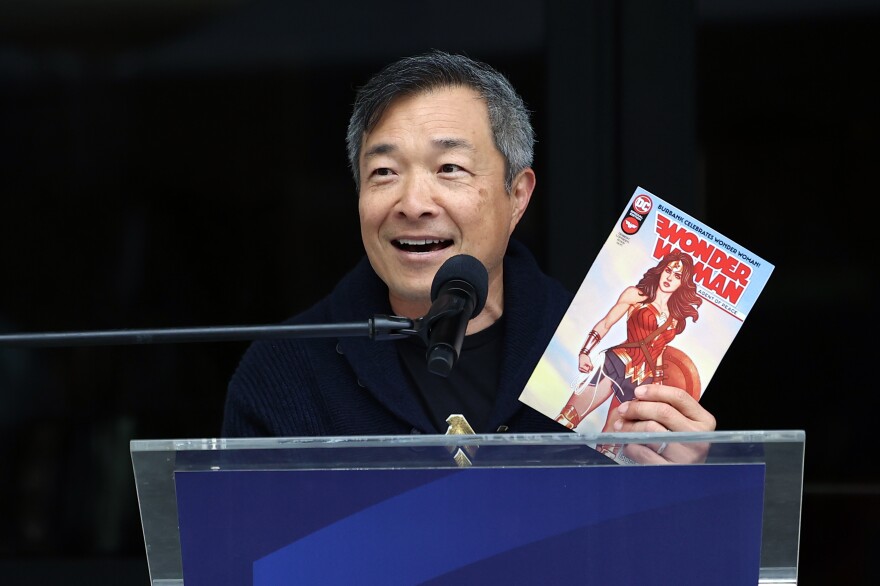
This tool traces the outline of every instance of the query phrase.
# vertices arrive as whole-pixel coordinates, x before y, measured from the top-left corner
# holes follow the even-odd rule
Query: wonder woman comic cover
[[[638,187],[589,271],[519,399],[570,429],[589,434],[611,431],[618,404],[633,399],[633,391],[638,385],[657,382],[682,388],[699,399],[772,272],[774,265],[642,188]]]

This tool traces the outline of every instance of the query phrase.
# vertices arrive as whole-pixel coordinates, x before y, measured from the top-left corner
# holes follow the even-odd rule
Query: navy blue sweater
[[[373,341],[366,338],[255,341],[247,350],[230,382],[225,410],[223,437],[274,436],[378,435],[444,432],[433,427],[399,360],[395,341]],[[563,432],[562,426],[517,400],[570,303],[572,295],[559,284],[542,273],[525,246],[511,240],[504,263],[505,326],[503,356],[497,398],[489,420],[489,430],[507,426],[508,432]],[[309,324],[365,321],[374,314],[391,314],[387,288],[364,258],[336,287],[333,292],[310,309],[291,319],[288,323]]]

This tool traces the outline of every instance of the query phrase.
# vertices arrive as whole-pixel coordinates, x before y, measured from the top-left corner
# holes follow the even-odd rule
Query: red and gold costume
[[[676,335],[676,329],[677,322],[674,318],[666,319],[661,319],[661,314],[653,304],[642,304],[631,309],[627,321],[627,341],[610,349],[623,363],[626,378],[637,385],[641,384],[646,378],[653,378],[658,359],[666,347]]]

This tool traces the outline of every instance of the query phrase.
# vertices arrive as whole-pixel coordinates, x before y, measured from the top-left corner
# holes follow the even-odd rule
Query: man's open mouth
[[[423,253],[432,252],[444,249],[452,245],[453,241],[449,240],[435,239],[396,239],[391,242],[395,247],[406,252]]]

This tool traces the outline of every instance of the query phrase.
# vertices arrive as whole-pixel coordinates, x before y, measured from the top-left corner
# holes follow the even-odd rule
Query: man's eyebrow
[[[472,151],[476,151],[475,145],[463,138],[437,138],[432,140],[432,142],[435,146],[445,150],[462,149]]]
[[[394,145],[389,143],[380,143],[375,145],[374,145],[364,152],[364,159],[366,160],[372,157],[390,153],[396,150],[398,148]]]

